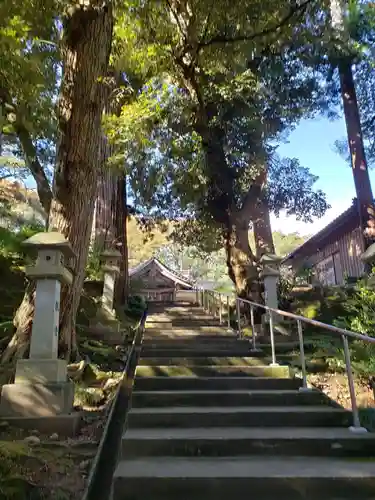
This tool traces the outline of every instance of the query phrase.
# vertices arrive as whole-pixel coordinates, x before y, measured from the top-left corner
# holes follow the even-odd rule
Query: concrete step
[[[192,340],[199,337],[207,341],[214,340],[235,340],[237,337],[236,333],[228,333],[226,329],[218,325],[210,326],[197,326],[190,328],[187,326],[184,328],[178,328],[172,324],[172,329],[164,329],[152,327],[153,328],[147,328],[144,334],[144,339],[152,339],[156,338],[162,340],[174,340],[179,339]]]
[[[250,351],[235,355],[229,354],[225,351],[218,351],[214,353],[202,352],[198,351],[197,355],[193,352],[185,356],[162,356],[164,351],[160,352],[157,348],[152,352],[148,351],[145,356],[141,353],[140,365],[159,366],[168,366],[172,365],[179,366],[216,366],[220,365],[235,366],[251,366],[270,365],[272,362],[272,357],[261,351],[252,352]],[[277,353],[277,359],[278,363],[283,365],[288,364],[296,364],[300,365],[300,356],[293,354],[283,354]]]
[[[303,457],[270,457],[248,456],[244,457],[190,458],[160,457],[120,461],[114,475],[114,500],[143,500],[150,497],[154,500],[176,499],[191,500],[206,500],[212,498],[216,500],[228,500],[228,498],[250,498],[266,500],[316,500],[320,498],[327,500],[374,500],[375,482],[375,461],[364,461],[341,458]]]
[[[207,346],[214,344],[231,343],[237,344],[241,343],[245,344],[249,343],[249,339],[239,339],[236,333],[228,333],[225,331],[220,335],[203,333],[195,330],[180,330],[174,329],[173,332],[167,333],[164,335],[156,336],[150,340],[144,339],[145,343],[152,341],[159,344],[166,343],[165,347],[170,344],[175,347],[181,344],[181,346],[195,344],[197,341],[201,344],[207,344]]]
[[[257,357],[264,356],[264,354],[261,350],[254,352],[251,351],[251,347],[248,343],[247,345],[236,347],[237,346],[226,348],[213,348],[201,347],[199,344],[196,348],[188,349],[167,349],[156,347],[142,347],[141,355],[143,360],[147,358],[158,357],[170,359],[171,358],[188,358],[192,357],[196,358],[201,357],[229,357],[248,356]]]
[[[152,349],[161,349],[165,351],[171,351],[175,352],[184,351],[193,353],[199,351],[220,351],[226,351],[247,349],[251,349],[252,347],[251,341],[243,341],[237,340],[225,342],[212,340],[211,343],[202,341],[198,337],[191,340],[182,339],[178,340],[169,340],[166,342],[158,338],[144,339],[142,344],[144,353]],[[299,348],[299,342],[284,342],[275,344],[276,352],[281,353],[287,353],[293,351],[297,351]],[[256,348],[267,352],[271,352],[271,344],[257,343]],[[310,343],[306,343],[307,350]]]
[[[352,423],[352,414],[345,409],[323,406],[267,406],[197,407],[132,408],[128,415],[128,427],[165,427],[177,428],[206,427],[229,427],[233,426],[260,427],[273,427],[277,426],[294,427],[307,427],[311,426],[320,427],[349,427]]]
[[[263,406],[310,405],[327,404],[328,398],[321,391],[314,390],[307,392],[301,392],[297,390],[232,390],[228,391],[222,390],[204,390],[170,391],[134,391],[132,398],[132,408],[153,407],[165,407],[178,406],[182,407],[191,406],[201,406],[205,407],[214,406]]]
[[[236,357],[221,355],[223,356],[205,356],[173,357],[153,357],[141,358],[139,365],[142,366],[146,365],[149,366],[185,366],[187,367],[204,366],[262,366],[266,364],[263,358],[246,356],[234,356]]]
[[[166,429],[161,428],[139,429],[130,429],[124,434],[122,442],[122,458],[137,458],[151,456],[193,456],[212,457],[219,456],[268,455],[272,456],[279,455],[290,456],[294,455],[313,456],[326,456],[375,457],[375,433],[356,434],[345,428],[294,428],[272,427],[268,428],[256,427],[212,428],[198,427],[200,428]]]
[[[136,377],[165,376],[165,377],[178,376],[185,376],[189,377],[193,376],[200,377],[214,376],[243,377],[241,376],[258,377],[290,378],[290,368],[287,366],[266,366],[268,365],[254,366],[241,365],[233,366],[199,366],[157,365],[153,366],[147,365],[139,365],[136,370]]]
[[[255,378],[249,377],[185,377],[186,376],[174,377],[156,376],[154,377],[137,377],[134,386],[134,393],[139,390],[146,391],[173,391],[196,390],[238,390],[242,389],[255,390],[291,390],[300,388],[302,384],[302,380],[297,378],[287,378],[259,377]]]
[[[157,321],[147,321],[145,325],[145,330],[146,334],[149,333],[154,332],[158,332],[171,331],[172,329],[172,322],[170,321],[165,321],[161,322]]]
[[[175,316],[171,318],[172,322],[174,326],[178,327],[179,326],[183,327],[194,326],[201,328],[212,325],[219,325],[219,318],[215,318],[207,316],[206,317],[202,316],[187,316],[179,318]]]

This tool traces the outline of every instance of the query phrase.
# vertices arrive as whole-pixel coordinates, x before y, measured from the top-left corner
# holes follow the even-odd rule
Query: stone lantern
[[[260,262],[262,266],[262,270],[259,277],[263,278],[264,284],[264,293],[265,305],[269,307],[274,309],[278,309],[278,298],[277,287],[279,276],[280,276],[279,267],[282,258],[279,257],[273,254],[266,254],[261,257]]]
[[[35,309],[32,327],[29,359],[18,360],[16,366],[15,383],[6,385],[2,387],[0,414],[4,416],[41,417],[50,417],[70,413],[73,406],[74,389],[73,384],[67,381],[67,361],[58,358],[59,322],[61,284],[71,285],[73,280],[73,274],[66,266],[66,262],[75,256],[69,243],[62,234],[55,232],[41,232],[26,240],[24,244],[27,248],[35,250],[38,254],[34,265],[26,267],[25,273],[28,278],[36,282]]]
[[[119,266],[121,255],[119,251],[112,249],[107,249],[101,255],[102,264],[102,269],[104,273],[103,288],[100,306],[95,317],[90,322],[90,333],[105,338],[107,342],[114,343],[120,343],[124,340],[121,331],[121,325],[117,317],[113,306],[114,302],[115,285],[116,279],[120,272]]]
[[[117,250],[109,249],[111,250],[106,250],[101,254],[101,258],[103,262],[104,282],[103,286],[102,299],[102,307],[114,314],[113,308],[116,277],[120,274],[120,268],[119,266],[121,257],[121,253]]]

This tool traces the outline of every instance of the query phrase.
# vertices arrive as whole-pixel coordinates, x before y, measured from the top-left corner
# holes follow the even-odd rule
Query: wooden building
[[[168,268],[156,258],[152,258],[129,270],[130,287],[133,293],[143,296],[148,302],[172,302],[176,300],[176,296],[179,291],[186,290],[191,290],[193,287],[193,283],[177,273]]]
[[[301,269],[306,267],[312,269],[314,279],[325,285],[340,285],[344,283],[346,279],[351,279],[361,277],[364,272],[364,266],[360,257],[364,250],[364,245],[361,233],[359,215],[356,200],[354,200],[353,205],[323,229],[300,246],[283,259],[282,264],[290,267],[297,272]]]

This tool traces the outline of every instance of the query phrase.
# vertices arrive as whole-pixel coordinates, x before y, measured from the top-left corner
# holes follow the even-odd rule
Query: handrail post
[[[254,313],[254,309],[253,305],[250,305],[250,315],[252,334],[252,347],[251,351],[253,352],[257,352],[259,351],[256,347],[256,334],[255,330]]]
[[[232,332],[231,326],[230,315],[230,303],[229,294],[227,297],[227,318],[228,328],[228,332]]]
[[[301,320],[297,320],[297,324],[299,340],[300,352],[300,357],[302,373],[302,387],[298,389],[301,392],[310,392],[311,390],[307,385],[307,378],[306,359],[305,354],[304,347],[303,328]]]
[[[274,338],[274,330],[273,319],[273,315],[272,311],[270,311],[269,316],[270,337],[271,344],[272,362],[270,366],[278,366],[278,364],[276,361],[275,345]]]
[[[236,304],[237,322],[237,327],[238,335],[241,340],[242,337],[242,333],[240,319],[241,321],[240,314],[240,300],[237,296],[236,299]]]
[[[222,323],[222,305],[221,294],[219,291],[218,295],[219,303],[219,322],[221,326]]]
[[[353,418],[353,425],[349,429],[353,432],[360,433],[364,433],[368,431],[365,428],[361,426],[356,399],[354,381],[351,364],[349,344],[348,341],[347,336],[343,334],[342,338],[344,349],[345,360],[347,376],[351,402]]]

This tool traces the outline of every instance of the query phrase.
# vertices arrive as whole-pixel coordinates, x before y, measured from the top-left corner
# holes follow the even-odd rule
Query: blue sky
[[[297,231],[302,234],[312,234],[323,228],[343,211],[350,206],[352,200],[355,196],[355,188],[350,166],[335,150],[334,144],[336,140],[344,139],[346,135],[345,123],[343,119],[332,121],[323,118],[311,120],[305,120],[289,135],[288,142],[279,146],[279,155],[298,158],[303,166],[308,167],[312,173],[320,177],[315,185],[326,193],[328,201],[332,207],[322,218],[315,221],[311,224],[306,224],[295,220],[295,218],[282,216],[278,219],[272,216],[272,224],[273,230],[279,230],[286,233]],[[375,172],[370,172],[371,184],[375,187]]]

